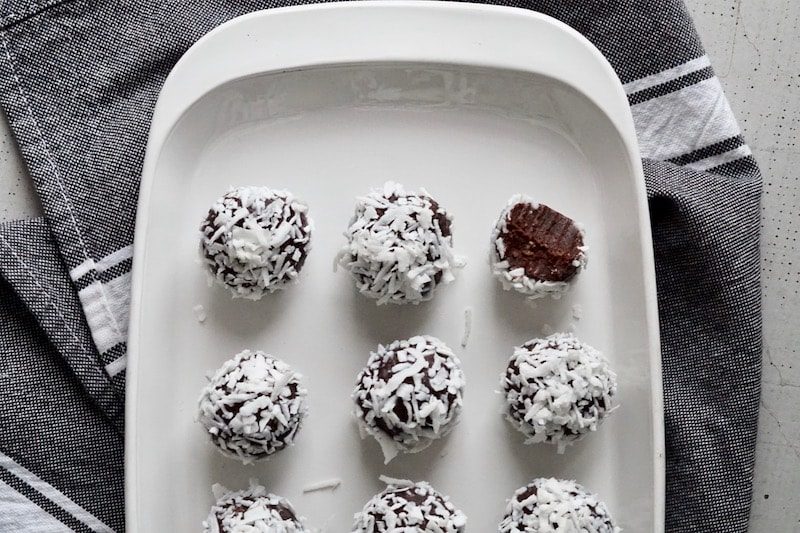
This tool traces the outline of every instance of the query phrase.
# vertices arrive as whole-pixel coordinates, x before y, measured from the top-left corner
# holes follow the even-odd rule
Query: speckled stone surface
[[[791,531],[800,527],[800,509],[795,502],[800,489],[800,401],[800,364],[796,331],[800,330],[800,173],[800,63],[800,4],[795,0],[687,0],[714,66],[751,148],[764,173],[763,224],[762,248],[765,344],[763,390],[751,526],[752,531]],[[0,221],[39,215],[40,210],[3,116],[0,120]]]
[[[800,173],[800,41],[800,3],[795,0],[688,0],[688,5],[694,16],[708,53],[764,176],[764,194],[762,204],[762,280],[764,304],[764,371],[751,526],[752,532],[800,530],[800,509],[796,504],[800,486],[800,392],[800,345],[797,334],[800,329]]]
[[[41,214],[41,208],[15,142],[12,137],[4,113],[0,112],[0,223],[6,221],[37,216]]]

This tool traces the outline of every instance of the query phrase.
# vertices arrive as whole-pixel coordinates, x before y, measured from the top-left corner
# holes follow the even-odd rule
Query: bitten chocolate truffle
[[[229,289],[233,297],[257,300],[266,294],[283,289],[296,281],[310,251],[313,224],[308,215],[308,206],[293,197],[290,192],[262,187],[240,187],[231,189],[213,204],[201,226],[201,256],[213,281]]]
[[[361,294],[376,300],[378,304],[393,303],[398,304],[417,303],[431,299],[439,286],[453,282],[455,270],[463,266],[464,260],[453,253],[452,216],[429,194],[423,190],[418,193],[406,192],[402,185],[390,182],[381,189],[357,199],[355,213],[345,233],[347,242],[337,257],[337,264],[349,272]]]
[[[405,480],[398,480],[382,477],[383,481],[387,483],[387,488],[369,501],[361,512],[355,515],[352,533],[422,532],[427,533],[463,533],[466,529],[467,517],[451,503],[448,498],[437,491],[426,482],[415,483]]]
[[[513,289],[534,299],[549,295],[557,297],[568,289],[572,280],[586,266],[587,260],[583,229],[571,219],[543,204],[536,203],[527,196],[517,195],[510,199],[507,206],[502,212],[492,233],[491,242],[492,258],[491,265],[493,273],[506,290]]]
[[[381,345],[371,354],[366,367],[359,373],[353,396],[355,403],[355,414],[363,437],[367,434],[371,435],[380,443],[387,464],[400,452],[416,453],[428,447],[433,441],[446,435],[457,423],[462,407],[462,398],[465,382],[460,361],[448,346],[438,339],[430,336],[419,336],[404,340],[396,340],[388,346]]]
[[[537,443],[544,442],[556,444],[561,454],[566,446],[575,442],[597,428],[613,409],[617,386],[616,374],[612,371],[605,357],[597,350],[566,333],[557,333],[543,339],[534,339],[515,349],[501,380],[501,387],[505,397],[505,414],[510,423],[527,437],[526,443]]]
[[[539,478],[524,487],[518,489],[508,503],[505,515],[499,526],[499,533],[579,532],[584,533],[617,533],[622,530],[616,526],[605,505],[596,495],[588,492],[580,485],[575,482],[550,478]]]
[[[203,523],[204,533],[312,533],[305,527],[303,518],[298,517],[291,504],[284,498],[268,493],[266,489],[252,479],[249,489],[233,492],[217,484],[212,487],[212,491],[218,500],[211,509],[208,517]]]
[[[210,379],[209,383],[203,390],[200,398],[198,419],[222,454],[240,460],[245,464],[268,457],[292,444],[306,414],[305,398],[308,392],[300,385],[301,376],[295,372],[285,363],[264,352],[245,350],[223,364]]]

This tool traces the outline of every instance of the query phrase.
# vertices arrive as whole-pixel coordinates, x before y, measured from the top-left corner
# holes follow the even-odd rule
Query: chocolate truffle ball
[[[381,479],[389,485],[385,490],[371,499],[360,513],[356,513],[352,533],[416,532],[447,533],[463,533],[466,529],[466,516],[451,503],[448,498],[437,491],[426,482],[415,483],[405,480],[398,480],[382,477]]]
[[[266,458],[292,444],[306,414],[305,399],[307,392],[300,384],[300,376],[285,363],[264,352],[245,350],[223,364],[210,379],[209,383],[203,390],[200,398],[198,419],[210,436],[212,441],[224,455],[240,460],[246,464],[258,459]]]
[[[297,517],[296,513],[291,504],[284,498],[268,493],[266,489],[253,480],[249,489],[233,492],[229,491],[220,485],[215,485],[211,488],[218,500],[211,509],[208,518],[203,523],[204,533],[312,533],[304,525],[304,519]]]
[[[257,300],[268,293],[283,289],[296,281],[310,251],[310,242],[313,225],[306,205],[294,198],[290,192],[270,189],[266,187],[238,187],[231,190],[213,204],[201,226],[201,257],[208,270],[213,281],[228,288],[234,297]]]
[[[571,219],[545,205],[537,203],[522,195],[516,195],[510,199],[507,206],[501,214],[492,233],[491,242],[492,258],[491,262],[492,272],[506,290],[513,289],[534,299],[548,295],[558,297],[569,288],[571,280],[586,266],[587,260],[583,229]]]
[[[390,183],[364,197],[358,198],[354,215],[345,233],[347,242],[339,254],[336,263],[349,271],[359,291],[379,304],[392,303],[398,304],[417,303],[431,299],[438,286],[452,282],[455,278],[454,271],[463,265],[463,259],[455,256],[452,249],[452,218],[443,207],[424,190],[418,193],[406,192],[401,184]]]
[[[371,354],[366,367],[359,373],[353,397],[355,402],[355,415],[362,433],[371,435],[380,443],[387,464],[400,452],[416,453],[428,447],[433,441],[446,435],[457,423],[462,407],[462,398],[465,382],[460,361],[442,341],[430,336],[418,336],[405,340],[396,340],[388,346],[381,345]]]
[[[552,478],[539,478],[524,487],[518,489],[508,503],[505,516],[499,526],[499,533],[577,532],[586,533],[615,533],[622,531],[615,524],[604,503],[600,501],[596,495],[588,492],[580,485],[572,481],[560,480]]]
[[[616,375],[600,352],[569,334],[557,333],[543,339],[534,339],[515,349],[501,381],[502,390],[505,395],[505,415],[512,425],[527,437],[526,443],[548,442],[557,445],[559,453],[563,453],[566,445],[571,444],[597,428],[614,408],[614,399],[617,389]]]

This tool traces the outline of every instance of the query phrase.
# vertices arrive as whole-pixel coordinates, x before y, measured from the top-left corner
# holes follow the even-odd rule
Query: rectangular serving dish
[[[197,531],[213,500],[209,487],[216,482],[237,490],[256,477],[272,491],[288,498],[313,527],[332,532],[349,531],[353,515],[381,486],[379,475],[430,481],[469,516],[468,531],[495,531],[510,494],[536,476],[574,478],[601,496],[625,531],[663,531],[664,463],[660,360],[652,251],[643,176],[631,117],[621,85],[603,56],[577,33],[553,19],[525,10],[461,4],[417,2],[361,2],[271,10],[239,18],[211,32],[190,50],[167,79],[155,111],[143,177],[136,236],[128,370],[126,456],[128,532]],[[356,293],[347,274],[331,269],[356,198],[388,180],[426,189],[454,215],[455,249],[469,260],[454,283],[441,289],[433,301],[417,306],[377,306]],[[360,439],[352,418],[350,397],[356,374],[377,344],[418,334],[432,334],[446,341],[461,357],[468,382],[462,421],[450,436],[419,455],[401,456],[385,467],[377,443]],[[559,456],[551,445],[529,446],[500,416],[499,378],[514,346],[550,331],[571,330],[606,354],[619,376],[619,408],[597,432]],[[312,251],[298,285],[257,302],[232,300],[224,290],[209,286],[198,260],[198,225],[212,202],[234,184],[288,188],[308,203],[316,226]],[[209,372],[243,348],[260,348],[285,360],[305,376],[310,413],[295,446],[262,463],[245,467],[218,454],[195,421],[196,400]],[[520,295],[504,292],[488,271],[490,229],[509,197],[522,191],[585,224],[590,263],[567,296],[529,306]],[[303,493],[305,487],[332,477],[343,480],[338,490]],[[466,307],[474,310],[467,347],[461,347]],[[202,306],[208,319],[198,322],[194,306]]]

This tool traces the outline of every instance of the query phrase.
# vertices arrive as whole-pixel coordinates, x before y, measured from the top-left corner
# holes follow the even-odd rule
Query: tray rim
[[[138,532],[137,494],[136,429],[138,375],[137,370],[143,276],[142,264],[145,256],[150,194],[159,156],[175,125],[200,98],[222,85],[249,76],[291,70],[365,64],[438,64],[510,70],[552,77],[583,94],[603,112],[617,130],[629,156],[638,201],[648,334],[653,423],[654,531],[665,530],[665,453],[662,372],[654,260],[644,176],[630,107],[620,80],[601,52],[576,30],[547,15],[521,8],[429,0],[367,0],[295,6],[263,10],[240,16],[216,27],[191,46],[169,74],[161,90],[152,119],[143,168],[135,229],[126,381],[125,486],[125,530]],[[235,61],[247,55],[233,53],[249,39],[281,39],[269,36],[269,29],[300,27],[318,38],[311,28],[329,29],[332,21],[360,28],[359,33],[331,42],[306,38],[296,31],[293,39],[304,46],[291,50],[281,50],[283,57],[254,55],[253,61]],[[520,53],[519,37],[527,37],[541,44],[568,46],[569,60],[541,51],[532,54]],[[399,41],[392,40],[392,32],[408,30],[414,26],[436,26],[437,35]],[[464,29],[480,20],[481,31],[497,40],[494,47],[468,37]],[[461,42],[443,45],[443,33]]]

